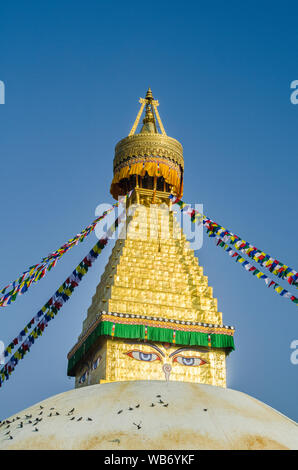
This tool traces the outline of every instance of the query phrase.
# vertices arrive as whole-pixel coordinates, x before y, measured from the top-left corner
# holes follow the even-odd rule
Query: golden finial
[[[149,87],[145,97],[145,99],[150,100],[150,101],[154,99],[153,98],[152,92],[150,87]]]
[[[152,123],[155,125],[151,128],[146,128],[146,131],[153,132],[157,132],[154,115],[153,112],[153,107],[152,103],[153,101],[153,97],[152,92],[150,88],[149,87],[145,97],[146,103],[146,107],[145,116],[143,120],[143,124]],[[141,131],[141,134],[143,130],[144,132],[144,125]]]
[[[155,113],[162,135],[166,135],[165,131],[158,112],[157,107],[159,104],[158,100],[154,100],[152,92],[150,87],[149,87],[146,94],[145,98],[140,98],[139,102],[142,103],[136,119],[130,132],[129,135],[130,136],[134,135],[138,125],[145,106],[146,104],[146,110],[145,117],[143,121],[143,124],[150,122],[154,124],[154,129],[150,129],[150,133],[158,133],[156,126],[155,118],[154,113]]]
[[[148,102],[146,105],[146,109],[145,116],[143,120],[143,122],[144,124],[150,122],[155,123],[154,115],[153,114],[151,105]]]

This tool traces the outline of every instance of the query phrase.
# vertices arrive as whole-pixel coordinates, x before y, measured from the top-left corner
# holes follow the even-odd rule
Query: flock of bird
[[[25,425],[32,425],[33,429],[32,432],[39,432],[39,427],[44,417],[53,418],[51,417],[62,416],[53,406],[48,411],[48,415],[46,409],[42,405],[41,404],[37,410],[37,414],[33,418],[33,414],[27,414],[22,418],[19,416],[17,416],[11,420],[6,420],[0,421],[0,437],[2,433],[2,438],[12,440],[14,431],[18,429],[24,428]],[[85,419],[85,421],[93,421],[93,419],[89,417],[85,418],[75,415],[75,408],[70,409],[65,416],[69,417],[69,421],[75,421],[79,422]],[[162,395],[155,395],[158,401],[151,403],[150,407],[154,407],[160,405],[164,407],[168,407],[170,403],[166,403],[162,399]],[[132,411],[141,407],[139,403],[133,407],[131,405],[126,411]],[[142,420],[138,423],[133,422],[133,424],[139,431],[142,427]],[[117,411],[118,416],[125,411],[124,409],[121,409]],[[204,411],[208,411],[205,408]],[[15,424],[19,424],[16,427]]]
[[[160,400],[155,403],[152,402],[151,405],[148,406],[153,407],[160,405],[165,406],[163,407],[168,407],[169,403],[165,403],[161,398],[162,398],[161,395],[156,395],[156,398],[160,398],[158,399]],[[127,410],[128,411],[132,411],[135,409],[136,409],[140,408],[140,404],[137,404],[134,408],[130,406],[129,407]],[[142,427],[141,426],[142,421],[138,424],[137,424],[133,422],[133,425],[135,425],[139,431]],[[117,413],[119,415],[125,411],[124,409],[120,409]]]
[[[54,408],[56,407],[51,407],[48,411],[49,414],[45,414],[47,413],[44,407],[40,405],[34,418],[32,412],[31,414],[27,414],[22,418],[19,416],[17,416],[11,420],[5,419],[7,420],[0,421],[0,436],[5,439],[13,440],[14,436],[13,435],[16,429],[21,429],[28,425],[32,425],[33,429],[32,432],[39,432],[39,428],[40,424],[44,419],[46,417],[50,418],[60,416],[62,415]],[[87,421],[93,421],[93,419],[89,417],[85,418],[81,416],[74,416],[75,408],[72,408],[66,415],[70,421],[81,421],[84,419]]]

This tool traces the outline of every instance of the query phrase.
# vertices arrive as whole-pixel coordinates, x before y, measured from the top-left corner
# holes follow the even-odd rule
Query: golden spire
[[[156,116],[160,129],[162,135],[166,135],[166,133],[159,115],[157,108],[159,104],[158,100],[154,100],[152,92],[150,86],[147,92],[145,98],[140,98],[139,101],[141,105],[139,112],[131,130],[129,136],[134,135],[138,125],[145,106],[146,104],[146,110],[145,117],[143,121],[143,126],[140,133],[159,133],[157,129],[155,117]]]
[[[128,136],[118,142],[115,148],[114,167],[114,175],[110,191],[114,198],[117,199],[119,195],[123,195],[137,186],[140,181],[142,188],[151,186],[151,181],[142,183],[141,179],[148,176],[154,179],[152,189],[162,188],[164,192],[172,192],[180,197],[183,193],[183,173],[184,169],[183,150],[182,146],[177,140],[167,136],[157,109],[159,102],[154,99],[151,89],[149,87],[144,99],[140,97],[141,106],[136,119]],[[139,133],[136,132],[145,107],[145,116],[143,120],[143,125]]]
[[[140,132],[142,134],[146,133],[147,134],[151,134],[158,133],[156,125],[155,117],[154,117],[152,101],[153,101],[153,97],[151,89],[149,88],[146,94],[145,100],[147,101],[146,103],[146,107],[145,116],[143,120],[143,124],[142,128]]]

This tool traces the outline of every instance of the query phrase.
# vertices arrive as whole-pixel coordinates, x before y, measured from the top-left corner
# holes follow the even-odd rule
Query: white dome
[[[0,449],[110,449],[114,450],[145,449],[298,449],[298,424],[261,402],[241,392],[208,385],[178,382],[148,381],[128,381],[88,386],[56,395],[41,402],[9,418],[10,424],[5,422],[0,428]],[[42,419],[36,423],[36,418]]]

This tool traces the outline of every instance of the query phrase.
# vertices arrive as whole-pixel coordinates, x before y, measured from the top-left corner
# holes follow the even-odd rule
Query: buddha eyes
[[[138,350],[134,350],[126,353],[128,356],[134,359],[141,361],[148,362],[161,361],[161,358],[159,354],[151,352],[145,352]],[[200,366],[207,363],[207,362],[198,357],[189,357],[181,355],[178,355],[173,358],[173,363],[176,362],[182,365],[187,366]]]
[[[199,366],[207,363],[205,361],[198,357],[189,357],[183,356],[179,355],[181,356],[176,356],[173,361],[173,362],[177,362],[185,366]]]
[[[85,370],[85,372],[80,376],[79,380],[79,384],[83,384],[86,382],[89,375],[92,371],[96,370],[99,365],[101,361],[102,357],[100,354],[98,357],[89,364],[89,368]]]
[[[93,362],[91,368],[93,370],[95,370],[98,366],[101,360],[101,357],[99,357],[94,361]]]
[[[79,382],[81,384],[85,383],[86,379],[87,380],[88,373],[87,371],[80,377]]]
[[[152,362],[157,360],[159,361],[161,360],[159,355],[154,353],[147,353],[140,351],[135,350],[127,353],[127,355],[137,360],[149,362]]]

